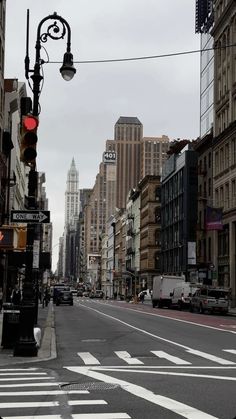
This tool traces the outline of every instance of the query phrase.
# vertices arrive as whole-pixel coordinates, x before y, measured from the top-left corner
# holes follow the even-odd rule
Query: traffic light
[[[12,249],[14,246],[14,228],[12,228],[8,226],[1,226],[0,229],[0,249]]]
[[[35,116],[29,114],[27,115],[22,116],[21,136],[20,153],[20,160],[26,164],[31,165],[29,164],[33,163],[37,155],[36,147],[37,143],[37,130],[39,122],[38,118]]]

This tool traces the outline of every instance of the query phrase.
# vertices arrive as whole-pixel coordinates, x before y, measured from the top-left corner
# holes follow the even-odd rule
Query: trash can
[[[13,305],[12,303],[4,303],[3,306],[3,313],[2,334],[2,340],[1,344],[4,349],[9,349],[13,348],[15,344],[18,339],[19,333],[19,326],[20,310],[20,306]]]

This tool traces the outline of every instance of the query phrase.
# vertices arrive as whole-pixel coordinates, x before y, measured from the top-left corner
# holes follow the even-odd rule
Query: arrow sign
[[[18,210],[13,210],[15,211],[11,211],[11,222],[22,223],[49,223],[50,221],[50,211],[46,211],[42,210],[43,211],[35,210],[24,211]]]

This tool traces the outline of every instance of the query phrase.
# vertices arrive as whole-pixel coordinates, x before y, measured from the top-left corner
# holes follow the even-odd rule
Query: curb
[[[8,358],[4,364],[0,364],[2,366],[5,364],[15,364],[32,363],[46,361],[57,358],[56,341],[55,326],[54,309],[51,301],[49,304],[47,317],[42,329],[43,329],[43,333],[42,342],[40,348],[39,348],[37,357],[15,357],[12,355],[6,354]]]

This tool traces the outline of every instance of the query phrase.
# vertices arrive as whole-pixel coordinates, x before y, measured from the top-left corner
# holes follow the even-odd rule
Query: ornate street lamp
[[[65,19],[55,13],[46,17],[40,21],[37,31],[36,46],[35,44],[36,54],[34,68],[30,70],[30,61],[28,52],[29,36],[29,10],[27,10],[27,35],[26,44],[25,73],[26,79],[32,78],[33,84],[32,88],[33,96],[33,108],[28,110],[34,117],[38,117],[40,112],[39,101],[39,97],[41,92],[43,77],[41,73],[41,68],[45,61],[40,57],[41,43],[47,42],[48,38],[55,40],[63,39],[67,33],[67,46],[60,71],[64,80],[68,81],[72,79],[76,71],[73,64],[73,56],[71,52],[71,32],[70,27]],[[32,223],[28,223],[27,230],[26,262],[22,301],[20,309],[20,335],[14,349],[14,356],[37,356],[38,348],[34,336],[34,325],[37,318],[34,290],[34,286],[37,286],[37,274],[34,269],[39,270],[39,262],[34,261],[34,249],[36,242],[40,244],[40,238],[41,232],[39,224]],[[36,160],[30,165],[28,195],[31,199],[30,209],[37,209],[37,183]],[[42,33],[41,32],[43,26],[46,21],[54,21],[48,25],[47,30]]]
[[[41,47],[41,43],[46,43],[49,37],[50,39],[57,40],[63,39],[67,33],[67,46],[66,51],[63,58],[63,63],[60,69],[61,74],[64,80],[69,81],[74,77],[76,70],[73,64],[73,56],[71,52],[71,31],[70,27],[68,23],[63,17],[59,16],[56,12],[42,19],[38,26],[37,33],[36,46],[35,44],[36,53],[34,69],[32,71],[30,68],[30,62],[28,52],[28,44],[29,38],[28,34],[29,30],[29,10],[27,10],[27,37],[26,46],[25,69],[25,75],[28,80],[29,78],[29,74],[32,73],[31,78],[33,81],[33,89],[32,87],[33,95],[33,115],[38,116],[39,112],[39,105],[40,85],[43,78],[41,71],[41,67],[45,62],[40,55]],[[41,34],[41,30],[46,21],[54,21],[46,28],[48,29]]]

